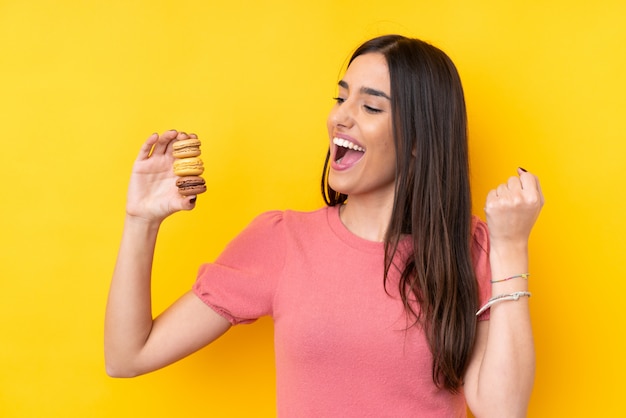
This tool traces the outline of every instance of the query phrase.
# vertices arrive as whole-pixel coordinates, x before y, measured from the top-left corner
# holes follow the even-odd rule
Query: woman
[[[371,39],[356,50],[339,85],[337,100],[327,120],[330,144],[322,181],[327,207],[314,212],[268,212],[256,218],[227,248],[215,262],[202,266],[194,288],[153,321],[150,304],[150,272],[159,223],[176,211],[194,209],[195,197],[179,197],[172,171],[172,142],[196,136],[174,131],[152,135],[142,147],[131,176],[125,226],[106,313],[105,352],[108,373],[113,376],[134,376],[163,367],[214,341],[232,325],[251,322],[265,314],[274,317],[278,416],[374,416],[465,416],[466,403],[476,416],[525,416],[534,376],[534,353],[527,295],[528,237],[544,201],[536,177],[523,170],[489,193],[485,207],[489,227],[471,215],[465,108],[461,84],[454,65],[442,51],[421,41],[393,35]],[[476,317],[480,305],[490,309]]]

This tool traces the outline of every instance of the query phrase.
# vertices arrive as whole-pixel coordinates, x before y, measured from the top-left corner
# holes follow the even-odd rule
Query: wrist
[[[489,257],[492,276],[492,280],[500,281],[506,278],[526,273],[529,271],[528,250],[527,244],[509,244],[505,245],[500,242],[495,245],[490,245],[490,250]],[[498,282],[494,284],[498,287],[508,288],[513,283],[523,282],[527,283],[527,280],[521,279],[515,279],[502,282]]]
[[[138,216],[127,213],[125,217],[125,223],[124,221],[125,228],[129,228],[136,231],[141,230],[148,232],[158,232],[162,221],[161,219],[151,219],[140,216]]]
[[[528,258],[528,240],[508,240],[490,239],[490,256],[505,261],[524,259],[524,260]]]
[[[492,248],[499,248],[504,250],[517,251],[521,250],[526,251],[528,247],[528,237],[523,237],[501,236],[497,235],[495,236],[490,234],[489,239],[491,249]]]

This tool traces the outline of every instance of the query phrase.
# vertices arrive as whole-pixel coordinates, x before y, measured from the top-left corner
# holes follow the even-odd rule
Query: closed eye
[[[369,113],[375,114],[383,112],[381,111],[383,110],[376,108],[366,105],[364,105],[365,110]]]

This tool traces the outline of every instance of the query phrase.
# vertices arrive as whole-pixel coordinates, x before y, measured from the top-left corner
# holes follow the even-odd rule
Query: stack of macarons
[[[206,192],[207,189],[204,178],[200,177],[204,170],[203,162],[199,157],[201,153],[200,148],[201,143],[199,139],[195,138],[175,141],[173,144],[173,155],[175,159],[173,166],[174,173],[179,177],[176,182],[180,195],[187,196],[195,195]]]

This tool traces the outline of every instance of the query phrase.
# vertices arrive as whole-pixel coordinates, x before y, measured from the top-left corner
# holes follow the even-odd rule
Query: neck
[[[350,196],[345,204],[340,209],[340,218],[345,227],[351,232],[359,237],[371,241],[383,243],[391,217],[393,203],[393,199],[368,199],[357,196]]]

